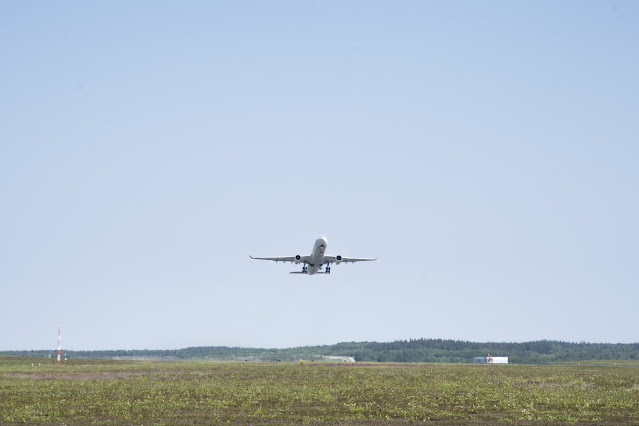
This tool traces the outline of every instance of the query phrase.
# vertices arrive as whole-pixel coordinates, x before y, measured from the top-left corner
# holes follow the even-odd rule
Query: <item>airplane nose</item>
[[[321,250],[323,253],[327,245],[327,241],[325,236],[321,235],[323,236],[318,237],[315,244],[319,244]]]

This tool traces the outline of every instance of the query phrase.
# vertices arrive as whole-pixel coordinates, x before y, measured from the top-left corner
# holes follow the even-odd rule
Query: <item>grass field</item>
[[[147,424],[240,423],[246,424],[309,423],[333,423],[378,424],[425,421],[466,424],[501,423],[592,422],[599,424],[639,424],[639,368],[628,367],[566,366],[494,366],[463,364],[406,364],[398,365],[362,364],[163,362],[130,362],[74,360],[67,365],[56,366],[48,359],[0,357],[0,424],[50,422],[61,424]]]
[[[585,360],[587,361],[582,360],[580,361],[576,361],[556,362],[550,363],[553,365],[561,365],[584,366],[639,366],[639,360]]]

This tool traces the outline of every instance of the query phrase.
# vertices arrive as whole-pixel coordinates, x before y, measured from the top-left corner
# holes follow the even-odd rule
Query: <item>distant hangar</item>
[[[483,356],[485,357],[474,357],[474,363],[479,364],[508,364],[508,357]]]

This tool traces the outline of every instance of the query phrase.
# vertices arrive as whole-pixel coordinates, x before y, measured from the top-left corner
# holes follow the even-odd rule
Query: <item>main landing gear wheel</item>
[[[308,268],[305,264],[302,269],[303,274],[304,273],[307,273],[308,272]]]
[[[331,269],[330,266],[327,266],[326,269],[326,274],[330,274]]]

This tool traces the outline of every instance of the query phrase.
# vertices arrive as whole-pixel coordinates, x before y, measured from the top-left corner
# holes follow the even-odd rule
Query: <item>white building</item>
[[[474,363],[485,364],[508,364],[508,357],[497,357],[493,356],[487,357],[489,356],[486,356],[482,357],[474,357]]]

